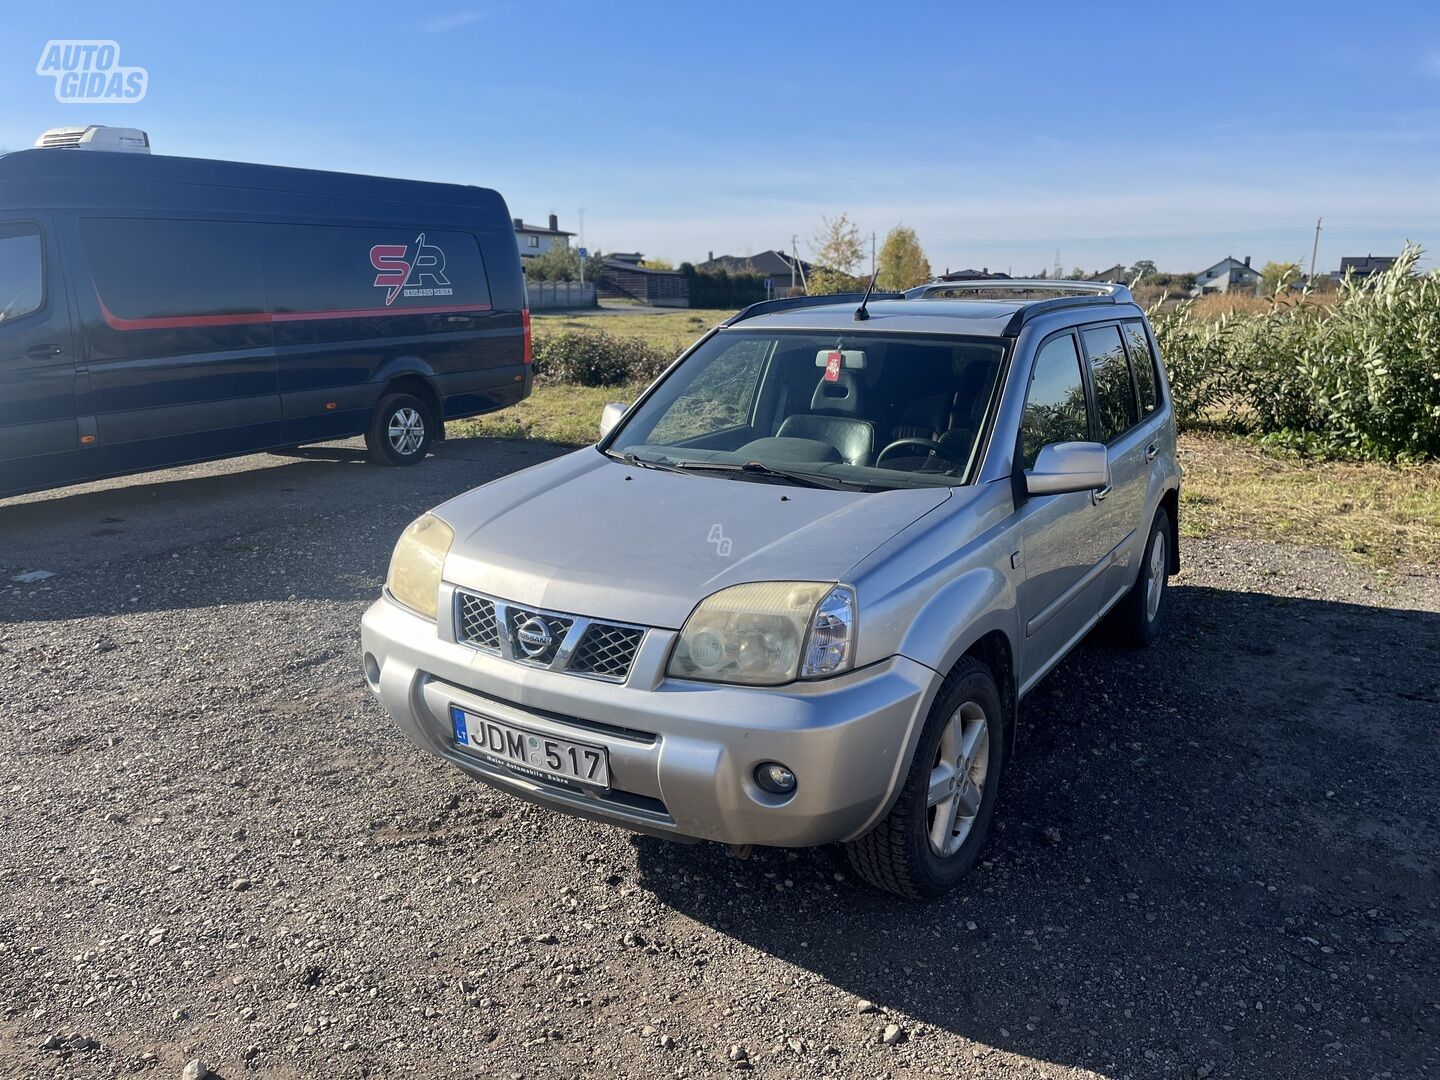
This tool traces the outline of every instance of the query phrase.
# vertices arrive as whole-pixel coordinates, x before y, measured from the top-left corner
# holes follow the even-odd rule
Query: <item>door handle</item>
[[[61,356],[65,351],[63,345],[55,343],[47,343],[33,346],[26,350],[26,356],[35,359],[46,359]]]
[[[1158,454],[1159,450],[1158,445],[1153,443],[1146,447],[1145,452],[1145,458],[1146,462],[1150,462],[1154,460]]]
[[[1096,506],[1105,499],[1112,490],[1112,485],[1108,485],[1102,488],[1092,491],[1092,501]]]

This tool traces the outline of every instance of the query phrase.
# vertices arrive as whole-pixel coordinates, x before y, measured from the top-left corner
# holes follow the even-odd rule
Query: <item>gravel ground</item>
[[[358,619],[379,588],[392,541],[409,518],[444,497],[555,452],[534,444],[452,441],[418,470],[373,469],[351,443],[281,458],[250,458],[0,502],[0,1076],[178,1075],[197,1056],[223,1076],[688,1076],[747,1070],[772,1076],[1440,1077],[1440,573],[1416,569],[1379,579],[1320,551],[1234,540],[1188,541],[1163,643],[1143,654],[1086,644],[1026,699],[1021,736],[983,862],[956,895],[928,906],[903,903],[859,886],[833,851],[766,851],[740,862],[714,846],[679,847],[547,813],[467,780],[405,744],[365,689],[356,656]],[[56,576],[21,585],[14,576],[39,569]]]

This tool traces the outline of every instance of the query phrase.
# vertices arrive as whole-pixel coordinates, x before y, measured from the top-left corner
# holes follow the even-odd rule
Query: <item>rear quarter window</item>
[[[490,308],[491,298],[484,262],[476,238],[468,233],[420,229],[301,225],[292,227],[265,226],[262,242],[265,274],[272,310],[280,313],[381,310],[403,314],[406,310],[462,307],[481,310]]]

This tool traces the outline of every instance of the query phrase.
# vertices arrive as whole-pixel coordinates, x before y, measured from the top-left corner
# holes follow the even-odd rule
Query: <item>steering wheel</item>
[[[892,452],[905,447],[920,447],[928,451],[927,456],[936,455],[944,458],[954,464],[963,467],[967,462],[957,456],[954,450],[935,440],[917,437],[896,439],[883,448],[874,460],[874,467],[879,467],[884,458]]]

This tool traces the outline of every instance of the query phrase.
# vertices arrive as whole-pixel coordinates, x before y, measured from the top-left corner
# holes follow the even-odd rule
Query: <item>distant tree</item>
[[[1036,279],[1048,279],[1048,269],[1042,268],[1035,276]]]
[[[567,246],[555,245],[538,255],[524,261],[523,269],[528,280],[538,282],[578,281],[580,277],[581,262],[578,250]],[[595,281],[604,268],[604,261],[598,252],[590,255],[585,262],[585,278],[587,282]]]
[[[1129,280],[1137,284],[1146,284],[1159,272],[1154,260],[1143,259],[1138,261],[1129,269]]]
[[[1298,264],[1291,262],[1278,263],[1272,261],[1267,263],[1261,268],[1260,295],[1273,295],[1286,289],[1301,278],[1302,272]]]
[[[822,224],[812,239],[813,258],[819,267],[853,277],[858,273],[864,260],[864,249],[859,229],[848,217],[845,211],[836,218],[822,217]]]
[[[655,270],[674,270],[675,268],[672,262],[662,257],[653,257],[643,259],[640,264],[643,268]]]
[[[1069,276],[1071,280],[1084,280],[1087,275],[1085,270],[1080,267],[1074,267],[1071,271]]]
[[[869,280],[817,266],[807,275],[807,291],[809,295],[830,295],[838,293],[863,291]]]
[[[889,232],[879,253],[876,280],[877,288],[899,291],[930,281],[932,275],[931,268],[914,229],[899,224]]]

